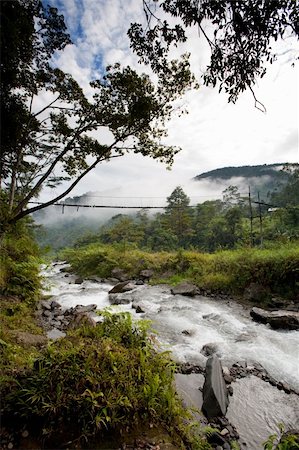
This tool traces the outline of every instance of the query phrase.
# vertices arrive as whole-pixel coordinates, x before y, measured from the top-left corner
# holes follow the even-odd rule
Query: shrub
[[[181,407],[175,396],[173,385],[174,364],[170,360],[168,353],[156,353],[146,336],[147,324],[142,323],[138,326],[133,323],[129,312],[118,315],[105,314],[104,322],[93,328],[82,328],[70,334],[65,338],[49,346],[46,352],[34,365],[34,369],[18,379],[19,388],[9,395],[6,405],[6,409],[13,411],[15,416],[23,418],[28,424],[41,419],[42,426],[46,427],[49,434],[53,434],[57,428],[69,427],[77,437],[88,437],[98,432],[109,430],[123,430],[146,419],[156,423],[173,424]]]

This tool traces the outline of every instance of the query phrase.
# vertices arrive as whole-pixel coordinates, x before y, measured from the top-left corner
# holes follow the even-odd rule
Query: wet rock
[[[209,418],[217,416],[224,416],[226,412],[229,402],[228,397],[228,393],[226,385],[223,377],[221,361],[215,354],[209,358],[206,364],[205,379],[203,390],[203,403],[202,410],[206,416]]]
[[[109,300],[112,306],[113,305],[120,305],[127,304],[131,303],[132,299],[133,298],[129,295],[126,295],[126,293],[122,294],[110,294],[109,296]]]
[[[171,289],[171,293],[174,295],[178,295],[189,296],[193,297],[194,296],[198,293],[198,288],[194,284],[187,282],[183,282]]]
[[[56,340],[57,339],[64,337],[66,334],[58,329],[54,328],[53,329],[47,332],[47,335],[48,339]]]
[[[52,312],[48,310],[44,310],[43,313],[44,316],[49,318],[52,317]]]
[[[40,302],[40,303],[43,309],[50,310],[51,310],[51,303],[48,301],[44,301]]]
[[[195,332],[194,330],[183,330],[182,333],[183,334],[187,336],[192,336],[196,333]]]
[[[83,278],[79,277],[77,277],[74,282],[74,284],[82,284],[84,282]]]
[[[299,330],[299,312],[289,311],[285,310],[269,311],[259,308],[255,307],[249,312],[251,316],[255,321],[263,323],[268,324],[274,329],[282,329],[295,330]]]
[[[94,282],[99,283],[103,282],[102,278],[97,276],[91,276],[93,277],[88,277],[87,280]]]
[[[291,392],[291,387],[286,383],[282,383],[283,390],[288,394],[292,393]]]
[[[228,367],[224,366],[222,368],[223,375],[226,376],[230,376],[230,371]]]
[[[129,280],[129,276],[123,269],[119,268],[114,268],[111,272],[111,276],[119,281],[124,282]]]
[[[115,278],[109,277],[110,278],[106,278],[102,280],[103,283],[115,285],[120,282],[119,281],[119,280]]]
[[[144,281],[142,280],[138,280],[134,283],[137,285],[144,285]]]
[[[233,394],[233,388],[231,385],[227,387],[228,393],[231,397]]]
[[[218,344],[216,343],[208,343],[204,345],[200,351],[200,353],[207,357],[208,357],[216,353],[218,349]]]
[[[220,436],[226,436],[230,433],[229,432],[227,428],[223,428],[225,429],[221,430],[220,434],[222,435]]]
[[[185,374],[187,375],[193,373],[199,373],[203,374],[204,372],[204,368],[198,365],[193,364],[188,362],[184,363],[182,363],[177,365],[177,373]]]
[[[144,313],[144,310],[138,305],[136,308],[136,313]]]
[[[85,326],[96,327],[96,323],[94,319],[91,318],[88,314],[89,313],[78,313],[74,315],[74,316],[70,321],[68,328],[71,329],[75,329],[81,326]]]
[[[52,310],[57,308],[61,308],[61,304],[54,300],[51,302],[51,308]]]
[[[226,440],[217,432],[213,432],[207,436],[207,439],[210,444],[218,444],[222,446],[226,443]]]
[[[224,380],[226,384],[231,384],[234,380],[234,378],[230,375],[223,375]]]
[[[154,271],[150,269],[145,269],[140,271],[139,275],[141,279],[141,280],[145,281],[149,281],[153,276],[154,275]]]
[[[129,281],[125,281],[115,285],[109,292],[109,294],[123,293],[126,292],[133,290],[135,286],[131,283]]]
[[[56,320],[61,322],[62,321],[64,320],[64,316],[62,315],[58,315],[56,318]]]
[[[85,306],[81,305],[77,305],[74,309],[74,312],[77,313],[87,313],[92,312],[96,310],[97,306],[96,304],[90,304]]]

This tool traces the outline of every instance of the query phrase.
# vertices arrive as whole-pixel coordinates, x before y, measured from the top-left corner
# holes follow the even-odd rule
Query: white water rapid
[[[63,265],[59,264],[50,266],[43,271],[47,288],[45,293],[52,296],[65,309],[78,305],[96,304],[99,310],[108,307],[116,311],[130,311],[137,319],[146,318],[152,321],[162,348],[172,351],[173,359],[178,362],[187,362],[204,367],[206,358],[199,352],[206,343],[216,343],[218,348],[217,354],[221,357],[222,365],[229,366],[239,361],[245,361],[249,364],[260,363],[275,380],[289,384],[291,388],[299,391],[299,331],[275,331],[265,325],[253,322],[247,309],[233,302],[202,297],[189,298],[178,295],[173,296],[167,286],[139,286],[129,293],[134,304],[140,306],[144,313],[137,315],[131,304],[110,307],[108,296],[111,285],[86,280],[81,284],[74,284],[75,276],[60,272]],[[287,394],[253,375],[236,381],[233,385],[234,393],[230,400],[227,417],[238,430],[242,449],[258,450],[263,448],[262,443],[270,434],[277,431],[277,424],[281,422],[288,428],[299,428],[299,419],[298,396],[294,394]]]

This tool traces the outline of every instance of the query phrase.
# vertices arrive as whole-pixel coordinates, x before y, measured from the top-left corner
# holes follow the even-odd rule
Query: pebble
[[[13,443],[9,443],[7,448],[9,449],[13,449]]]
[[[29,432],[26,430],[25,429],[22,433],[22,437],[25,438],[27,438],[29,436]]]

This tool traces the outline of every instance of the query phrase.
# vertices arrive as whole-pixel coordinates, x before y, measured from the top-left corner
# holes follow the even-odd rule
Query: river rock
[[[54,328],[53,329],[47,332],[47,336],[49,340],[50,339],[54,340],[62,338],[66,336],[66,334],[58,329]]]
[[[171,289],[171,293],[174,295],[178,295],[189,296],[193,297],[194,296],[198,293],[198,288],[194,284],[187,282],[183,282]]]
[[[109,300],[112,305],[118,305],[127,304],[131,303],[132,299],[131,295],[126,295],[126,293],[122,294],[109,294]]]
[[[282,329],[295,330],[299,330],[299,312],[290,311],[286,310],[268,311],[260,308],[254,307],[250,312],[251,317],[256,321],[263,323],[268,324],[274,329]]]
[[[126,292],[133,290],[135,286],[131,283],[129,281],[125,281],[115,285],[109,292],[109,294],[123,293]]]
[[[145,281],[149,281],[153,276],[154,275],[154,271],[150,269],[143,269],[145,270],[141,270],[139,274],[140,279]]]
[[[41,304],[42,308],[47,310],[51,310],[51,303],[48,301],[43,301],[39,304]]]
[[[69,329],[75,329],[81,326],[85,326],[96,327],[96,323],[95,320],[90,317],[88,313],[76,313],[72,318],[68,326]]]
[[[138,304],[135,309],[137,311],[135,312],[139,314],[140,313],[144,313],[145,312]]]
[[[53,300],[51,303],[51,308],[52,310],[57,308],[61,308],[61,303],[60,305],[57,301]]]
[[[127,281],[129,280],[129,276],[123,269],[119,268],[115,268],[111,271],[111,275],[112,277],[117,279],[117,280],[122,282]]]
[[[74,282],[74,284],[82,284],[84,280],[82,279],[84,278],[78,277],[77,277]]]
[[[96,310],[97,306],[96,304],[91,304],[87,305],[78,305],[74,308],[74,312],[75,314],[86,313],[92,312]]]
[[[211,356],[212,355],[217,352],[218,348],[218,345],[215,343],[208,343],[204,345],[200,351],[200,353],[207,357]]]
[[[226,412],[229,403],[227,387],[223,378],[222,367],[220,360],[215,354],[207,359],[205,374],[205,382],[203,388],[203,403],[202,410],[205,416],[209,418],[219,416],[224,416]]]

